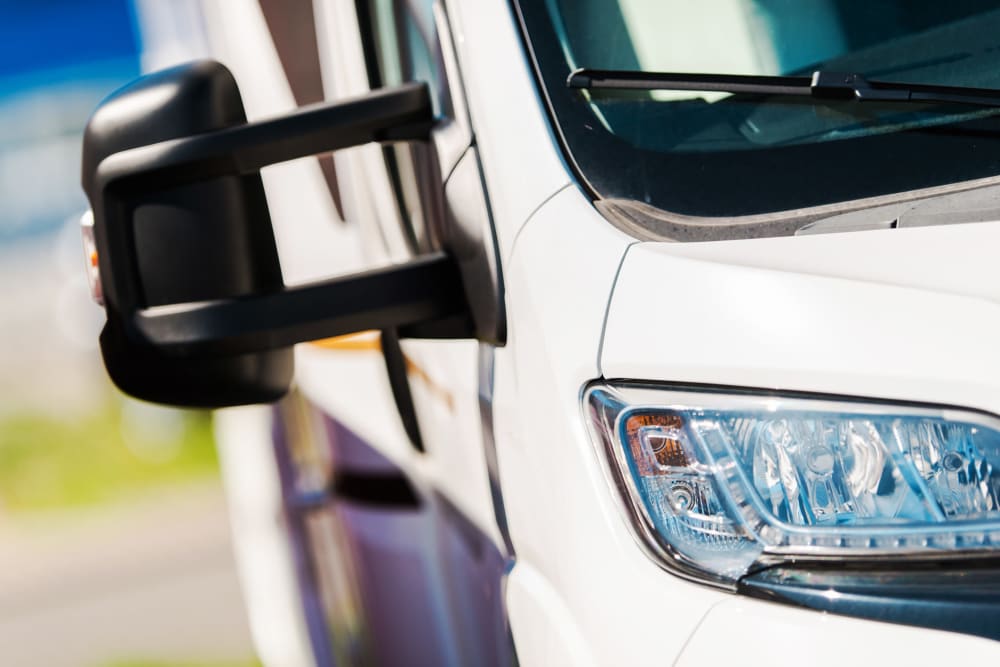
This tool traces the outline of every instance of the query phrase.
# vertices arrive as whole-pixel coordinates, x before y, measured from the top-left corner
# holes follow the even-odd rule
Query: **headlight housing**
[[[667,564],[681,574],[729,587],[761,565],[813,558],[913,558],[996,553],[1000,543],[1000,419],[984,414],[954,409],[739,393],[660,389],[638,384],[594,385],[585,392],[584,401],[592,436],[603,446],[612,462],[612,471],[640,531]]]

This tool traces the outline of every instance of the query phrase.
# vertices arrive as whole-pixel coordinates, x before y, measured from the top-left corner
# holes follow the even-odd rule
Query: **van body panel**
[[[810,612],[743,598],[735,598],[716,605],[708,612],[674,664],[680,666],[727,664],[762,664],[791,667],[806,664],[822,667],[839,667],[846,664],[946,664],[958,655],[971,663],[991,664],[997,660],[998,650],[995,642],[977,637]]]
[[[540,205],[572,181],[572,175],[563,159],[555,136],[550,128],[529,61],[523,49],[519,28],[509,3],[502,0],[484,0],[473,3],[447,2],[454,44],[459,58],[469,110],[486,180],[490,189],[490,200],[501,259],[507,261],[520,231]]]
[[[995,352],[1000,326],[1000,222],[707,243],[650,243],[632,238],[603,218],[568,167],[544,105],[511,1],[436,2],[434,20],[443,38],[449,83],[463,115],[435,137],[444,187],[453,166],[474,158],[481,180],[475,199],[486,203],[503,278],[507,336],[503,346],[471,341],[402,341],[424,452],[418,451],[399,416],[377,335],[296,347],[297,392],[277,407],[224,411],[217,420],[225,480],[234,509],[234,542],[260,657],[274,665],[321,664],[333,654],[321,634],[344,627],[376,642],[392,642],[392,626],[418,618],[400,645],[372,653],[388,664],[509,664],[511,641],[521,664],[612,665],[713,664],[843,664],[878,661],[920,662],[957,655],[995,663],[1000,646],[974,637],[842,617],[744,598],[676,577],[644,551],[609,474],[609,462],[588,436],[581,392],[594,380],[614,379],[782,390],[955,405],[1000,413],[1000,363]],[[315,159],[271,166],[262,172],[283,267],[293,283],[411,257],[383,148],[372,144],[335,155],[344,213],[341,221]],[[251,119],[284,112],[295,105],[258,3],[195,0],[204,17],[209,50],[235,72]],[[317,0],[313,4],[326,98],[335,100],[370,89],[356,2]],[[337,500],[331,479],[342,470],[391,476],[412,486],[420,508],[375,509]],[[365,562],[355,581],[357,601],[369,596],[373,619],[367,624],[322,603],[321,579],[353,559]],[[320,494],[299,499],[293,468],[276,473],[306,451],[302,479],[320,479]],[[341,430],[363,445],[324,460]],[[304,425],[294,434],[282,434],[292,415]]]
[[[635,543],[610,485],[601,458],[586,431],[580,395],[585,384],[599,376],[598,359],[606,305],[622,260],[632,240],[602,220],[578,188],[567,188],[541,207],[519,237],[506,273],[511,326],[508,346],[498,350],[494,404],[499,476],[516,557],[511,580],[518,581],[521,566],[527,568],[509,606],[515,647],[529,655],[552,657],[563,637],[584,637],[586,653],[595,664],[662,664],[677,655],[703,613],[727,594],[667,576]],[[578,647],[571,640],[556,663],[572,664]],[[622,639],[655,635],[657,650],[652,653],[644,642]],[[683,598],[683,606],[662,603]]]
[[[993,352],[1000,327],[1000,269],[991,253],[1000,239],[1000,223],[973,224],[702,244],[643,244],[633,247],[626,259],[611,304],[602,354],[602,373],[606,377],[809,392],[962,406],[1000,412],[1000,358]],[[661,307],[651,307],[650,290],[656,294]],[[640,317],[648,326],[633,326]]]

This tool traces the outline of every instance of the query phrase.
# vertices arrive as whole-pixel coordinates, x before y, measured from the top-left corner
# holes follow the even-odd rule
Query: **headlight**
[[[1000,545],[1000,420],[987,415],[952,409],[700,391],[668,391],[635,385],[589,387],[584,397],[592,434],[612,459],[612,470],[638,526],[668,565],[687,575],[729,586],[759,565],[812,558],[918,557],[986,553]]]

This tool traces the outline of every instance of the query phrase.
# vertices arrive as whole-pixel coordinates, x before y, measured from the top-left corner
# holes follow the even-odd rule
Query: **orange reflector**
[[[80,222],[86,270],[92,298],[98,305],[103,305],[103,293],[98,261],[98,255],[94,230],[94,223],[92,211],[88,210],[81,217]]]
[[[325,349],[343,351],[381,351],[381,344],[380,333],[376,331],[366,331],[362,332],[318,340],[310,342],[309,345]]]
[[[381,344],[380,331],[365,331],[357,333],[313,341],[307,345],[326,350],[356,352],[381,351]],[[405,352],[403,356],[407,375],[420,381],[426,386],[430,394],[445,404],[449,411],[455,411],[455,400],[451,392],[445,387],[435,381],[428,372],[413,361]]]
[[[640,475],[649,476],[668,474],[663,468],[687,467],[692,463],[681,442],[683,421],[679,415],[660,413],[631,414],[626,420],[625,429],[633,459],[636,463]]]

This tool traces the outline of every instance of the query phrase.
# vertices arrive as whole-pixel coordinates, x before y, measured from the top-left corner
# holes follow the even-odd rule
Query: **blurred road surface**
[[[103,324],[103,312],[91,301],[83,266],[83,255],[78,226],[71,219],[56,236],[50,235],[8,246],[0,245],[0,309],[3,325],[0,338],[0,415],[21,412],[38,412],[55,415],[74,416],[99,408],[107,400],[109,384],[104,373],[97,345],[99,332]]]
[[[166,492],[86,516],[73,515],[23,521],[0,518],[0,664],[27,667],[101,667],[131,660],[207,664],[249,664],[253,656],[248,626],[232,558],[223,494],[216,481]]]

